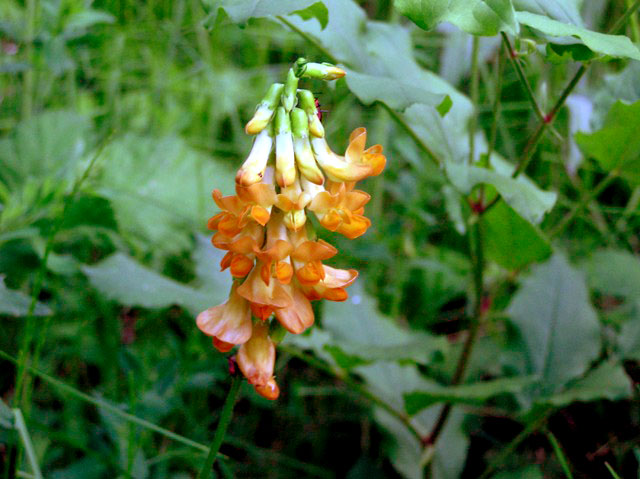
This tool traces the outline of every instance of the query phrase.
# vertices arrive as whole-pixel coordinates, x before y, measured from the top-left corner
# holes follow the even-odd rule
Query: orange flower
[[[382,152],[382,148],[379,144],[364,150],[366,139],[366,129],[358,128],[351,133],[349,141],[350,142],[344,157],[335,154],[329,147],[324,137],[312,137],[311,142],[317,160],[321,167],[333,181],[359,181],[370,176],[375,176],[381,173],[386,163],[386,159]]]
[[[328,182],[329,189],[316,193],[308,208],[316,214],[320,222],[325,228],[342,234],[350,239],[354,239],[364,234],[371,224],[370,220],[363,216],[364,206],[370,199],[370,195],[360,190],[353,190],[355,183]]]
[[[268,324],[260,322],[254,324],[253,329],[253,333],[248,341],[243,344],[238,351],[237,362],[240,369],[249,382],[253,386],[263,387],[267,386],[272,379],[275,362],[275,346],[269,335],[269,328]]]
[[[262,271],[264,264],[258,260],[255,266],[245,281],[238,289],[238,294],[248,300],[251,304],[251,309],[256,316],[266,321],[275,309],[291,306],[292,302],[292,298],[278,281],[270,281],[268,285],[262,278]]]
[[[311,200],[311,198],[307,193],[303,191],[297,178],[294,183],[288,187],[281,189],[281,193],[276,196],[276,206],[285,213],[284,222],[289,230],[296,231],[303,227],[306,221],[306,216],[305,209]]]
[[[238,295],[236,285],[234,284],[227,302],[223,304],[208,309],[199,314],[196,321],[199,329],[207,335],[213,337],[214,341],[214,346],[222,352],[230,350],[233,345],[244,343],[252,336],[252,327],[251,314],[249,304],[245,299]]]
[[[314,314],[309,300],[302,291],[297,283],[294,283],[284,286],[285,290],[292,298],[292,302],[290,306],[274,310],[277,319],[287,331],[293,334],[299,334],[303,332],[314,323]]]
[[[358,275],[357,271],[352,269],[348,270],[342,270],[323,265],[324,273],[324,279],[310,286],[302,286],[302,289],[308,299],[313,300],[326,299],[332,301],[345,301],[348,297],[348,293],[344,289],[354,282]]]

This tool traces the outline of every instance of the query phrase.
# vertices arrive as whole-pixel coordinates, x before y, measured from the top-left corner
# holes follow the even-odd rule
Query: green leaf
[[[10,407],[0,398],[0,427],[7,429],[12,429],[14,426],[14,415]]]
[[[402,13],[423,29],[430,30],[442,22],[449,22],[457,26],[462,30],[475,35],[493,36],[502,31],[517,35],[518,28],[512,3],[508,0],[394,0],[394,6]]]
[[[440,402],[457,403],[480,404],[493,397],[504,394],[520,392],[526,387],[536,382],[537,378],[532,376],[524,377],[511,377],[454,386],[443,386],[439,384],[428,384],[421,390],[408,393],[404,395],[405,409],[409,415],[413,415],[430,406]]]
[[[174,252],[188,248],[192,231],[204,224],[209,214],[214,211],[215,206],[211,201],[210,192],[214,187],[228,192],[235,182],[231,169],[190,148],[181,140],[175,137],[155,138],[128,135],[106,147],[103,153],[102,170],[98,180],[99,192],[111,201],[121,231],[127,232],[132,239],[142,239],[159,251]]]
[[[440,94],[436,94],[413,82],[392,78],[359,73],[352,70],[347,70],[346,80],[350,89],[358,98],[361,102],[367,105],[379,101],[393,109],[402,111],[413,104],[422,103],[436,108],[445,112],[449,110],[451,103],[450,97]]]
[[[9,289],[4,285],[4,280],[0,275],[0,314],[18,317],[27,316],[31,301],[31,297],[19,291]],[[52,311],[43,303],[37,302],[34,311],[34,316],[47,316],[52,314]]]
[[[575,140],[585,154],[596,159],[602,168],[607,171],[618,170],[622,177],[635,184],[640,184],[640,135],[638,135],[638,125],[640,125],[640,100],[630,105],[617,101],[611,108],[606,118],[603,128],[591,134],[578,132],[575,136]]]
[[[541,380],[541,392],[547,395],[562,388],[565,383],[585,373],[591,362],[597,358],[600,351],[600,328],[597,316],[589,300],[588,292],[582,274],[571,267],[562,254],[555,254],[547,263],[533,267],[530,275],[525,278],[519,290],[514,297],[507,311],[525,344],[529,361],[529,373],[539,375]]]
[[[590,49],[594,52],[605,56],[629,58],[640,60],[640,51],[631,41],[628,37],[620,35],[612,35],[595,32],[573,25],[565,23],[540,15],[528,12],[516,12],[516,18],[520,24],[526,25],[552,37],[571,37],[579,39]]]
[[[236,23],[245,23],[251,18],[259,18],[291,14],[295,14],[299,15],[304,19],[317,18],[322,28],[325,27],[328,21],[328,12],[323,3],[317,0],[280,0],[276,1],[268,0],[248,0],[240,2],[236,0],[203,0],[202,2],[213,17],[213,23],[220,8]],[[206,22],[210,22],[209,18]]]
[[[108,298],[128,306],[138,306],[154,309],[178,305],[183,307],[193,314],[197,314],[205,309],[225,301],[232,282],[228,276],[207,273],[218,269],[219,258],[215,261],[207,261],[214,256],[223,256],[209,244],[205,246],[201,240],[194,256],[198,261],[197,272],[208,275],[201,278],[201,284],[198,288],[183,284],[162,275],[144,266],[123,253],[116,253],[95,265],[82,267],[83,272],[87,275],[92,286]],[[210,252],[201,251],[206,247]]]
[[[494,186],[508,204],[527,221],[536,224],[541,222],[545,213],[551,210],[555,203],[557,196],[556,192],[547,192],[542,190],[531,181],[522,175],[515,179],[511,177],[511,166],[493,156],[490,162],[495,170],[473,166],[463,163],[445,162],[445,168],[448,177],[453,185],[464,194],[468,194],[477,184],[489,184]]]
[[[614,103],[618,101],[622,101],[628,104],[633,103],[640,100],[640,83],[637,78],[640,78],[640,61],[630,61],[625,68],[618,72],[605,75],[603,80],[596,90],[591,93],[594,95],[594,108],[595,118],[592,118],[592,123],[596,129],[600,128]]]
[[[620,363],[613,361],[609,361],[602,364],[590,372],[584,377],[568,385],[564,390],[549,397],[542,398],[537,402],[551,404],[558,407],[562,407],[574,402],[588,402],[605,399],[613,401],[630,398],[633,394],[631,379],[627,375],[624,368]]]
[[[640,299],[636,299],[633,304],[628,319],[623,323],[618,335],[618,347],[620,356],[625,359],[640,360]]]
[[[552,250],[549,242],[539,229],[521,217],[506,202],[500,201],[484,215],[482,221],[484,236],[484,245],[487,258],[494,261],[503,267],[512,270],[519,269],[533,262],[537,262],[545,259],[551,255]]]
[[[547,58],[551,63],[559,64],[572,61],[587,62],[592,60],[598,56],[590,49],[584,45],[579,43],[569,44],[562,44],[548,43],[546,49]]]
[[[640,258],[632,253],[625,250],[608,249],[605,249],[594,252],[584,263],[584,268],[587,275],[587,280],[590,287],[603,294],[619,296],[629,299],[640,298]]]
[[[65,33],[69,34],[77,30],[82,30],[87,29],[97,24],[111,24],[115,22],[115,17],[107,12],[88,8],[74,14],[69,17],[65,25]]]
[[[546,16],[559,21],[582,27],[584,23],[581,17],[580,10],[583,0],[513,0],[515,10],[522,10]]]

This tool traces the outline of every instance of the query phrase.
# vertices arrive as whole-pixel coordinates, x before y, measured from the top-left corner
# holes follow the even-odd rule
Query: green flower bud
[[[286,82],[284,86],[284,90],[282,94],[282,105],[286,111],[286,112],[290,112],[296,104],[296,93],[298,85],[298,78],[295,73],[292,67],[288,73]]]
[[[316,162],[309,139],[309,132],[307,114],[302,110],[298,108],[294,108],[291,113],[291,118],[293,134],[293,143],[296,162],[301,175],[309,181],[320,186],[324,183],[324,177]]]
[[[274,83],[269,89],[265,96],[257,107],[254,116],[247,124],[245,128],[245,133],[252,135],[256,134],[263,130],[269,123],[277,107],[284,88],[284,85],[280,83]]]
[[[318,116],[318,112],[315,103],[315,99],[311,91],[305,90],[298,90],[298,95],[300,102],[300,107],[304,110],[307,115],[309,126],[309,130],[312,135],[316,137],[324,137],[324,128]]]

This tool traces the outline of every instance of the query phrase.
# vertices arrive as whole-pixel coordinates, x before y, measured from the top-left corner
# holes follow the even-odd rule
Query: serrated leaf
[[[442,402],[476,404],[482,403],[488,399],[502,394],[519,392],[536,382],[537,378],[533,376],[504,378],[454,386],[443,386],[439,384],[429,384],[425,389],[408,393],[404,395],[405,410],[409,415],[413,415],[434,404]]]
[[[625,250],[608,249],[604,249],[594,252],[584,263],[584,268],[587,275],[587,279],[590,287],[603,294],[619,296],[629,299],[637,298],[640,299],[640,258],[632,253]]]
[[[591,362],[597,358],[600,350],[600,327],[596,313],[589,301],[589,296],[582,273],[572,268],[563,255],[557,253],[546,263],[533,267],[531,273],[522,282],[507,311],[525,344],[529,363],[529,373],[540,375],[540,392],[546,395],[559,390],[569,381],[585,373]]]
[[[602,55],[614,57],[630,58],[640,60],[640,51],[631,41],[628,37],[620,35],[610,35],[592,31],[573,25],[554,20],[548,17],[528,12],[516,12],[516,18],[520,24],[526,25],[552,37],[569,37],[578,38],[591,50]]]
[[[462,30],[475,35],[492,36],[502,31],[506,31],[512,34],[517,34],[518,28],[513,7],[511,0],[395,0],[394,5],[397,9],[420,27],[426,30],[431,30],[438,24],[442,22],[449,22],[457,26]]]
[[[575,140],[585,154],[596,159],[602,168],[607,171],[618,170],[622,177],[635,184],[640,184],[640,135],[638,135],[638,125],[640,125],[640,100],[630,105],[617,101],[611,108],[605,120],[604,126],[599,130],[590,134],[578,132],[575,136]]]
[[[96,265],[82,267],[83,272],[87,275],[92,286],[98,290],[108,298],[128,306],[141,306],[147,308],[165,308],[174,305],[182,306],[194,314],[225,301],[229,291],[231,281],[229,277],[209,276],[201,279],[203,285],[195,287],[181,283],[160,274],[142,265],[132,258],[122,253],[115,253]],[[200,271],[207,268],[214,270],[219,269],[218,261],[212,261],[210,265],[205,265]],[[212,256],[216,254],[221,257],[221,253],[208,244]],[[203,258],[209,255],[204,253],[197,253],[196,257]]]
[[[216,162],[186,145],[181,139],[174,137],[156,138],[128,135],[106,147],[103,153],[101,173],[98,178],[98,191],[111,201],[121,231],[128,233],[135,239],[143,239],[157,250],[175,252],[188,247],[191,232],[205,223],[209,211],[213,211],[209,192],[216,187],[227,193],[234,183],[233,174],[227,165]]]
[[[631,379],[627,375],[623,366],[617,362],[610,361],[602,364],[588,373],[585,377],[578,380],[569,385],[561,392],[548,397],[541,398],[538,402],[541,403],[551,404],[557,407],[562,407],[574,402],[588,402],[605,399],[613,401],[630,398],[633,394]]]
[[[482,221],[484,236],[484,247],[487,258],[494,261],[503,267],[512,270],[519,269],[531,263],[541,261],[549,257],[552,252],[551,246],[548,240],[538,228],[518,215],[509,205],[501,201],[484,215]]]
[[[346,80],[349,87],[362,103],[368,105],[378,101],[393,109],[401,111],[416,103],[422,103],[440,109],[446,113],[451,105],[451,100],[448,96],[434,93],[413,82],[406,82],[400,79],[363,74],[351,70],[347,70]]]
[[[31,301],[30,297],[20,291],[8,289],[4,283],[4,279],[0,276],[0,314],[18,317],[22,317],[27,315]],[[48,306],[40,302],[37,302],[33,314],[36,316],[47,316],[52,314],[52,312]]]
[[[540,223],[547,212],[551,210],[555,203],[557,196],[555,192],[543,191],[532,182],[522,175],[515,179],[511,177],[511,168],[500,164],[496,158],[492,156],[492,163],[494,170],[469,165],[465,163],[445,162],[445,168],[448,177],[453,185],[464,194],[468,194],[477,184],[489,184],[494,186],[508,204],[525,219],[534,224]]]

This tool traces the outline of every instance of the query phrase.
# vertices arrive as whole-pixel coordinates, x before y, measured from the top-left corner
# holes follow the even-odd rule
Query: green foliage
[[[27,316],[31,301],[30,297],[19,291],[8,289],[4,283],[4,279],[0,277],[0,314],[18,317]],[[51,310],[48,306],[38,301],[35,305],[33,313],[36,316],[46,316],[51,314]]]
[[[597,160],[601,167],[606,171],[616,171],[624,178],[634,184],[640,184],[640,141],[636,126],[640,123],[640,100],[630,105],[620,102],[615,103],[610,110],[601,129],[591,134],[580,133],[576,134],[576,140],[585,154]]]

